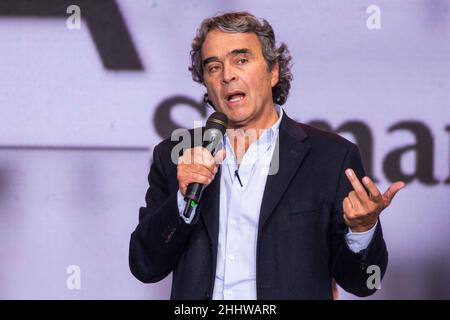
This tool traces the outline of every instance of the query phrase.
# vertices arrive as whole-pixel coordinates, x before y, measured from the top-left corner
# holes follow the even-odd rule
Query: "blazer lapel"
[[[272,164],[277,162],[276,156],[279,159],[277,172],[268,176],[264,192],[259,220],[258,234],[260,234],[265,222],[272,213],[275,207],[279,202],[287,187],[309,151],[311,146],[303,141],[307,136],[306,132],[302,129],[300,125],[284,114],[279,129],[279,137],[272,160]]]

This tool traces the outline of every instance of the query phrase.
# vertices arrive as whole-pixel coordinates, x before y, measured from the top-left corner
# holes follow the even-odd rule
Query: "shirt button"
[[[353,240],[348,240],[348,244],[353,244]]]
[[[231,254],[228,256],[229,260],[234,261],[235,257],[233,254]]]
[[[228,289],[227,291],[226,289],[226,295],[228,296],[232,296],[233,293],[232,290]]]
[[[235,219],[231,219],[231,224],[233,225],[237,225],[237,221]]]

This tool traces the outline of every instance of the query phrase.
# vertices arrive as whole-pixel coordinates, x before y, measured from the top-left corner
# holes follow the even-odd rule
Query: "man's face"
[[[263,56],[261,46],[255,33],[226,33],[214,28],[208,33],[201,50],[204,81],[210,99],[218,111],[225,113],[229,120],[229,127],[235,127],[258,128],[267,127],[265,122],[270,121],[269,115],[273,112],[272,87],[278,82],[278,65],[274,66],[273,70],[269,72],[267,64]]]

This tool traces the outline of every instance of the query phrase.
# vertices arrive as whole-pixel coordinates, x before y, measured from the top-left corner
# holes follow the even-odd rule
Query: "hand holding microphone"
[[[227,124],[227,118],[224,113],[215,112],[207,120],[203,142],[202,146],[197,147],[185,150],[182,156],[179,158],[177,168],[177,177],[180,190],[186,201],[185,209],[183,215],[189,219],[191,212],[198,202],[202,189],[211,183],[217,173],[219,164],[225,159],[225,151],[222,147],[223,136],[225,132]]]

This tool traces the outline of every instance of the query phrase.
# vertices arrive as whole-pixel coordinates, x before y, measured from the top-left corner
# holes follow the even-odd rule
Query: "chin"
[[[237,113],[230,113],[227,115],[229,119],[230,120],[234,122],[243,122],[247,120],[249,116]]]
[[[248,110],[245,110],[247,112],[243,112],[241,111],[245,111],[241,109],[237,110],[238,109],[232,109],[226,108],[219,111],[223,112],[227,117],[231,125],[244,125],[249,119],[249,117]]]

